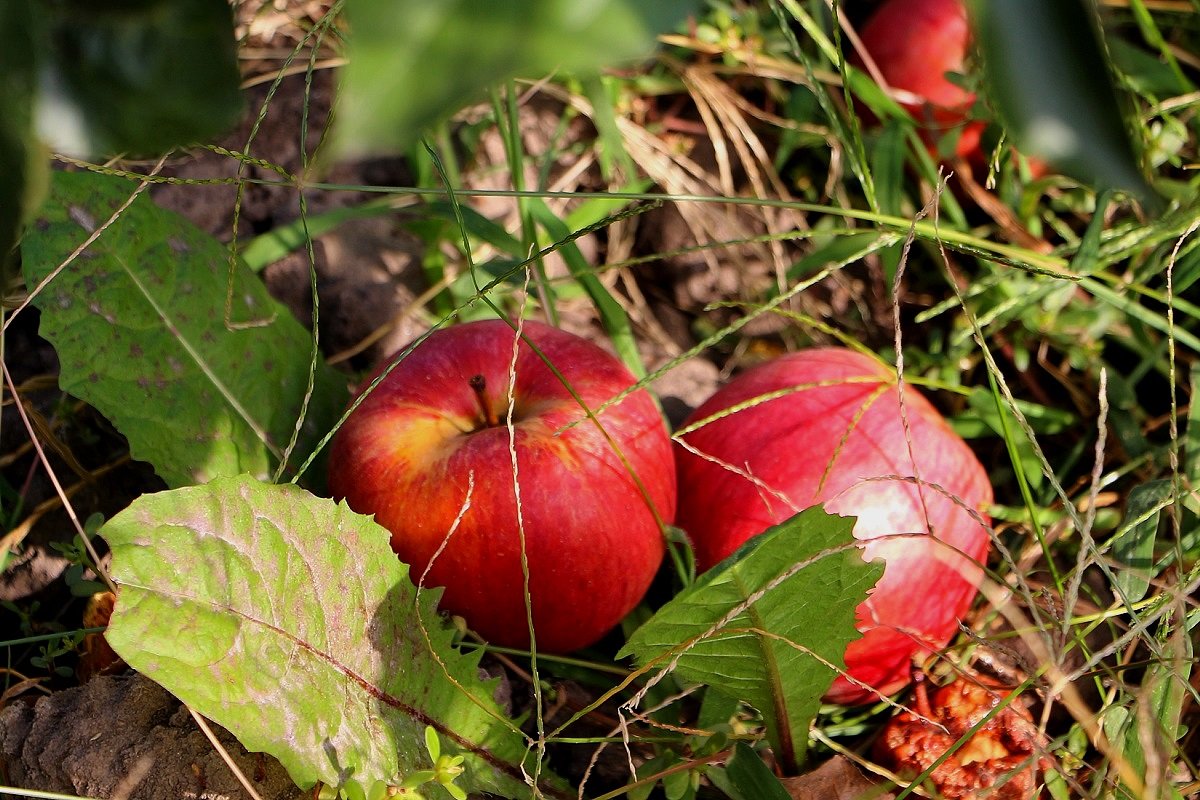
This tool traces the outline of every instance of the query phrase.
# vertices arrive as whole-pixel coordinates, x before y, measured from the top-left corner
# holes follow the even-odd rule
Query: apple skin
[[[982,121],[969,119],[976,96],[948,79],[946,73],[963,73],[971,36],[966,9],[961,0],[888,0],[879,6],[859,31],[861,42],[889,85],[917,96],[921,102],[901,102],[902,106],[921,124],[931,148],[936,148],[937,140],[955,128],[961,129],[955,150],[958,156],[974,161],[982,161],[980,141],[985,125]]]
[[[424,578],[424,585],[446,586],[440,607],[464,617],[472,629],[494,644],[523,648],[530,645],[507,415],[509,375],[515,332],[505,321],[488,320],[437,330],[405,357],[348,418],[332,442],[329,489],[356,511],[371,515],[392,534],[391,545],[417,582],[448,535],[468,496],[469,475],[475,474],[469,509]],[[516,361],[514,430],[533,622],[539,651],[566,652],[590,645],[620,621],[642,598],[663,558],[664,542],[659,522],[671,523],[676,495],[672,446],[662,417],[648,393],[639,390],[597,417],[601,426],[587,420],[555,436],[561,427],[584,417],[584,409],[524,340]],[[524,332],[591,409],[635,383],[633,375],[614,357],[587,340],[540,323],[525,322]],[[471,386],[474,377],[483,375],[485,400]],[[486,403],[495,425],[484,425],[481,402]],[[629,472],[641,479],[644,496]]]
[[[894,371],[870,357],[845,348],[816,348],[783,356],[744,372],[694,411],[685,426],[770,392],[806,387],[720,418],[679,438],[708,459],[677,446],[679,497],[677,524],[691,536],[700,570],[711,568],[746,540],[804,508],[821,503],[829,513],[858,517],[853,535],[864,543],[864,559],[885,559],[885,575],[856,611],[857,627],[864,637],[850,644],[845,655],[847,673],[887,696],[909,683],[913,656],[945,647],[974,600],[991,539],[982,514],[993,498],[986,472],[970,449],[923,396],[906,384],[904,398],[912,445],[910,458]],[[839,676],[824,699],[844,704],[871,702],[878,697]],[[934,489],[908,481],[871,479],[915,475],[957,497],[963,507]],[[721,464],[734,466],[762,483],[757,484]]]

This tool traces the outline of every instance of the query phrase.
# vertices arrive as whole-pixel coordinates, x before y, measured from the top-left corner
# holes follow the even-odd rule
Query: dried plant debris
[[[874,800],[893,800],[894,794],[883,790],[878,782],[865,774],[853,761],[842,755],[836,755],[812,771],[800,776],[782,778],[781,782],[792,800],[863,800],[867,798]]]

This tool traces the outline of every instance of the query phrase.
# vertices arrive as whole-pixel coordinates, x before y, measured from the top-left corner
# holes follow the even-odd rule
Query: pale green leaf
[[[432,766],[424,734],[427,725],[436,729],[443,753],[466,755],[465,772],[458,780],[467,790],[527,797],[519,766],[526,747],[491,697],[495,686],[478,678],[478,655],[462,655],[451,647],[452,634],[434,611],[438,591],[416,592],[403,565],[390,550],[387,531],[341,504],[312,496],[298,487],[264,484],[243,476],[141,497],[100,530],[113,552],[112,571],[121,593],[106,637],[121,657],[204,715],[230,730],[248,749],[276,756],[299,786],[346,784],[365,796],[377,780],[398,786],[407,775]]]

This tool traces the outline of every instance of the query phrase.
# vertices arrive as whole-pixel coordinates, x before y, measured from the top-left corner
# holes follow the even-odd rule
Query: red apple
[[[418,581],[428,566],[425,584],[445,586],[442,607],[464,617],[473,629],[495,644],[529,647],[520,532],[524,535],[533,623],[539,649],[560,653],[586,646],[601,637],[641,600],[665,553],[661,525],[670,522],[675,508],[675,479],[671,443],[661,414],[646,391],[636,391],[595,419],[558,432],[587,415],[581,403],[593,409],[636,382],[617,359],[587,340],[543,324],[528,322],[516,357],[513,424],[520,499],[518,512],[506,417],[515,331],[501,320],[462,324],[435,332],[401,361],[364,400],[334,437],[330,459],[330,489],[356,511],[371,515],[392,533],[391,545]],[[467,501],[471,473],[475,486],[457,529],[453,524]]]
[[[922,126],[932,147],[947,133],[959,128],[956,154],[968,159],[981,159],[980,140],[985,123],[969,118],[975,95],[949,80],[946,73],[963,73],[970,40],[970,32],[965,8],[961,0],[888,0],[879,6],[859,31],[863,46],[890,87],[909,93],[914,98],[900,103]]]
[[[906,436],[895,372],[871,357],[843,348],[818,348],[783,356],[744,372],[698,408],[685,423],[685,427],[769,393],[791,390],[779,397],[745,407],[684,434],[677,455],[679,498],[677,522],[692,538],[699,567],[706,570],[733,552],[741,543],[804,508],[822,503],[829,513],[858,517],[853,534],[864,543],[864,558],[886,560],[884,576],[856,612],[858,630],[865,634],[847,648],[847,673],[883,694],[891,694],[909,682],[913,655],[943,648],[975,598],[991,537],[982,516],[993,496],[986,472],[966,444],[922,395],[906,385],[903,395],[909,430]],[[833,703],[869,702],[877,696],[839,676],[825,698]]]

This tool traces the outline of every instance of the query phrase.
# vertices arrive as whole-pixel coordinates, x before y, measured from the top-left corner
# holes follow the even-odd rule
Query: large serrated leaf
[[[485,88],[513,77],[538,77],[556,70],[592,72],[606,65],[646,55],[653,48],[656,35],[671,28],[699,5],[695,0],[661,0],[652,4],[630,0],[536,0],[518,3],[497,3],[490,0],[445,0],[433,3],[416,0],[349,0],[346,11],[351,24],[343,101],[339,107],[339,146],[350,153],[408,146],[432,124],[480,98]]]
[[[855,628],[855,610],[882,575],[882,564],[864,563],[852,535],[854,519],[826,514],[820,507],[806,510],[753,539],[674,598],[633,634],[619,656],[634,655],[639,664],[665,666],[673,660],[675,673],[685,681],[697,683],[754,705],[763,715],[773,747],[786,768],[794,768],[802,761],[809,725],[836,674],[824,661],[841,669],[846,646],[859,635]]]
[[[514,797],[528,795],[519,767],[526,748],[491,696],[495,686],[478,678],[478,655],[461,655],[451,647],[451,633],[435,612],[436,591],[417,592],[388,545],[389,534],[368,518],[295,487],[264,484],[244,476],[141,497],[100,530],[112,549],[112,574],[121,590],[106,637],[129,664],[235,734],[248,749],[273,754],[300,786],[358,784],[365,791],[380,780],[395,784],[407,775],[430,766],[422,733],[428,724],[436,729],[446,751],[466,755],[467,772],[458,781],[466,789]]]
[[[37,295],[42,335],[53,343],[61,361],[60,386],[96,407],[129,439],[132,456],[150,463],[169,486],[182,486],[246,472],[266,479],[279,462],[303,409],[312,360],[312,336],[268,294],[262,283],[239,262],[233,272],[231,320],[224,314],[230,282],[227,253],[220,243],[179,216],[157,207],[144,195],[135,200],[97,240]],[[27,283],[32,290],[127,200],[135,186],[127,181],[86,173],[54,174],[49,198],[21,243],[22,261]],[[296,452],[303,458],[331,427],[349,394],[344,382],[321,361]]]

